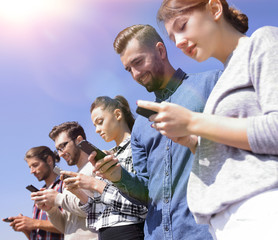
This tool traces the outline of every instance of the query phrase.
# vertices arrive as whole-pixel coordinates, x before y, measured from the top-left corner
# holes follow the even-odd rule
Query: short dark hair
[[[47,161],[48,156],[51,156],[53,162],[53,166],[55,166],[55,162],[59,162],[60,160],[60,158],[56,151],[52,151],[49,147],[45,146],[37,146],[39,147],[34,147],[30,149],[26,152],[25,157],[24,156],[25,161],[30,158],[36,157],[37,158],[46,163]]]
[[[49,132],[49,137],[54,141],[62,132],[66,132],[69,138],[74,139],[78,137],[80,135],[84,138],[82,139],[86,139],[86,137],[85,132],[83,128],[78,122],[74,121],[70,122],[65,122],[59,125],[53,127],[50,133]]]
[[[148,25],[138,24],[139,25],[134,25],[126,28],[119,33],[115,39],[113,44],[114,48],[115,51],[119,54],[121,54],[125,49],[128,43],[133,39],[137,39],[140,43],[142,45],[150,47],[154,47],[158,42],[162,42],[164,44],[163,40],[157,32],[152,26]]]

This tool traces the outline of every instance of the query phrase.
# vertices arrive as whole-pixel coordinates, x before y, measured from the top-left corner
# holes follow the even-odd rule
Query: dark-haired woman
[[[144,233],[143,228],[147,210],[145,206],[132,203],[121,194],[118,189],[109,182],[80,174],[65,171],[64,173],[73,177],[64,180],[67,189],[71,191],[78,196],[85,205],[81,208],[88,213],[87,222],[89,227],[99,231],[99,236],[101,240],[123,240],[144,240]],[[108,152],[115,155],[119,162],[127,171],[135,173],[133,167],[130,140],[131,131],[134,123],[134,119],[127,101],[123,96],[117,96],[113,99],[107,96],[103,96],[97,98],[93,103],[90,110],[91,114],[91,118],[98,134],[107,142],[115,141],[116,146]],[[78,188],[99,192],[101,194],[99,198],[89,198],[80,192]],[[102,212],[96,212],[96,207],[104,203]]]
[[[277,239],[278,231],[276,224],[278,220],[278,150],[277,146],[278,138],[278,84],[277,80],[278,72],[278,27],[263,27],[254,32],[249,38],[245,34],[248,28],[248,17],[235,9],[230,7],[225,0],[164,0],[158,13],[158,20],[164,22],[166,29],[171,40],[188,56],[200,62],[204,61],[210,57],[220,60],[224,65],[224,70],[207,101],[204,113],[198,113],[190,111],[177,105],[165,103],[159,104],[138,101],[139,106],[148,108],[160,112],[149,119],[155,122],[153,126],[163,134],[182,144],[187,145],[196,153],[195,159],[188,184],[188,201],[190,209],[194,215],[197,222],[201,224],[208,224],[215,239],[273,239]]]

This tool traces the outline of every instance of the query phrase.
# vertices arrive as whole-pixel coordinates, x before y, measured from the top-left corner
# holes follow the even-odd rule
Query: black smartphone
[[[80,149],[89,155],[94,151],[98,152],[97,153],[96,158],[95,156],[95,160],[99,160],[105,157],[106,156],[108,155],[106,154],[91,143],[86,140],[81,141],[78,145],[77,143],[77,145]]]
[[[55,166],[53,170],[53,172],[60,176],[61,174],[62,169],[56,166]],[[63,174],[63,179],[65,179],[70,177],[72,177],[64,174]]]
[[[157,114],[157,112],[152,110],[146,109],[141,107],[137,107],[136,112],[136,113],[141,115],[147,118],[149,118],[151,115],[156,114]]]
[[[38,189],[32,185],[29,185],[25,188],[32,192],[36,192],[40,190]]]
[[[8,218],[8,217],[2,220],[5,222],[13,222],[13,220],[9,219]]]

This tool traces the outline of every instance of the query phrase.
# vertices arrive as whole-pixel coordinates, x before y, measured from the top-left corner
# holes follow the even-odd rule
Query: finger
[[[95,156],[97,155],[96,151],[94,151],[89,155],[88,160],[92,163],[93,167],[96,161],[95,160]]]
[[[72,177],[76,177],[78,174],[76,172],[66,171],[61,171],[61,175],[67,175]]]
[[[110,155],[106,156],[106,157],[95,162],[94,168],[96,168],[93,170],[97,171],[112,160],[113,159],[113,155]]]
[[[118,168],[121,168],[121,166],[119,162],[113,165],[103,174],[102,173],[100,177],[102,177],[102,178],[111,180],[118,181],[120,180]]]
[[[31,197],[42,196],[44,195],[44,190],[42,191],[32,192],[31,195]]]
[[[72,177],[73,178],[68,178],[64,180],[65,185],[69,185],[74,184],[76,183],[77,179]]]
[[[137,106],[151,110],[156,111],[154,112],[159,112],[160,108],[160,103],[153,102],[149,101],[139,100],[137,102]]]
[[[105,150],[101,150],[108,155],[112,155],[113,153],[113,151]]]
[[[34,196],[36,197],[31,197],[31,200],[38,202],[41,202],[44,198],[44,196]]]
[[[113,159],[106,164],[102,167],[103,173],[107,172],[111,168],[115,166],[119,163],[118,159],[113,158]]]
[[[105,173],[111,166],[113,166],[118,163],[118,159],[111,155],[109,158],[105,159],[105,161],[103,165],[101,165],[101,168],[100,166],[99,170],[101,173]]]

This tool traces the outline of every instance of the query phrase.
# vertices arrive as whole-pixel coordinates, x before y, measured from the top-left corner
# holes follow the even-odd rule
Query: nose
[[[32,166],[30,169],[30,173],[33,174],[34,174],[35,170]]]
[[[99,134],[101,131],[100,127],[98,126],[96,126],[95,132]]]
[[[60,158],[64,156],[64,151],[58,151],[58,154]]]
[[[176,47],[180,49],[181,49],[187,46],[188,42],[187,39],[183,38],[185,37],[180,36],[176,36],[175,41]]]
[[[134,68],[131,69],[133,78],[137,81],[139,80],[141,73],[138,69]]]

